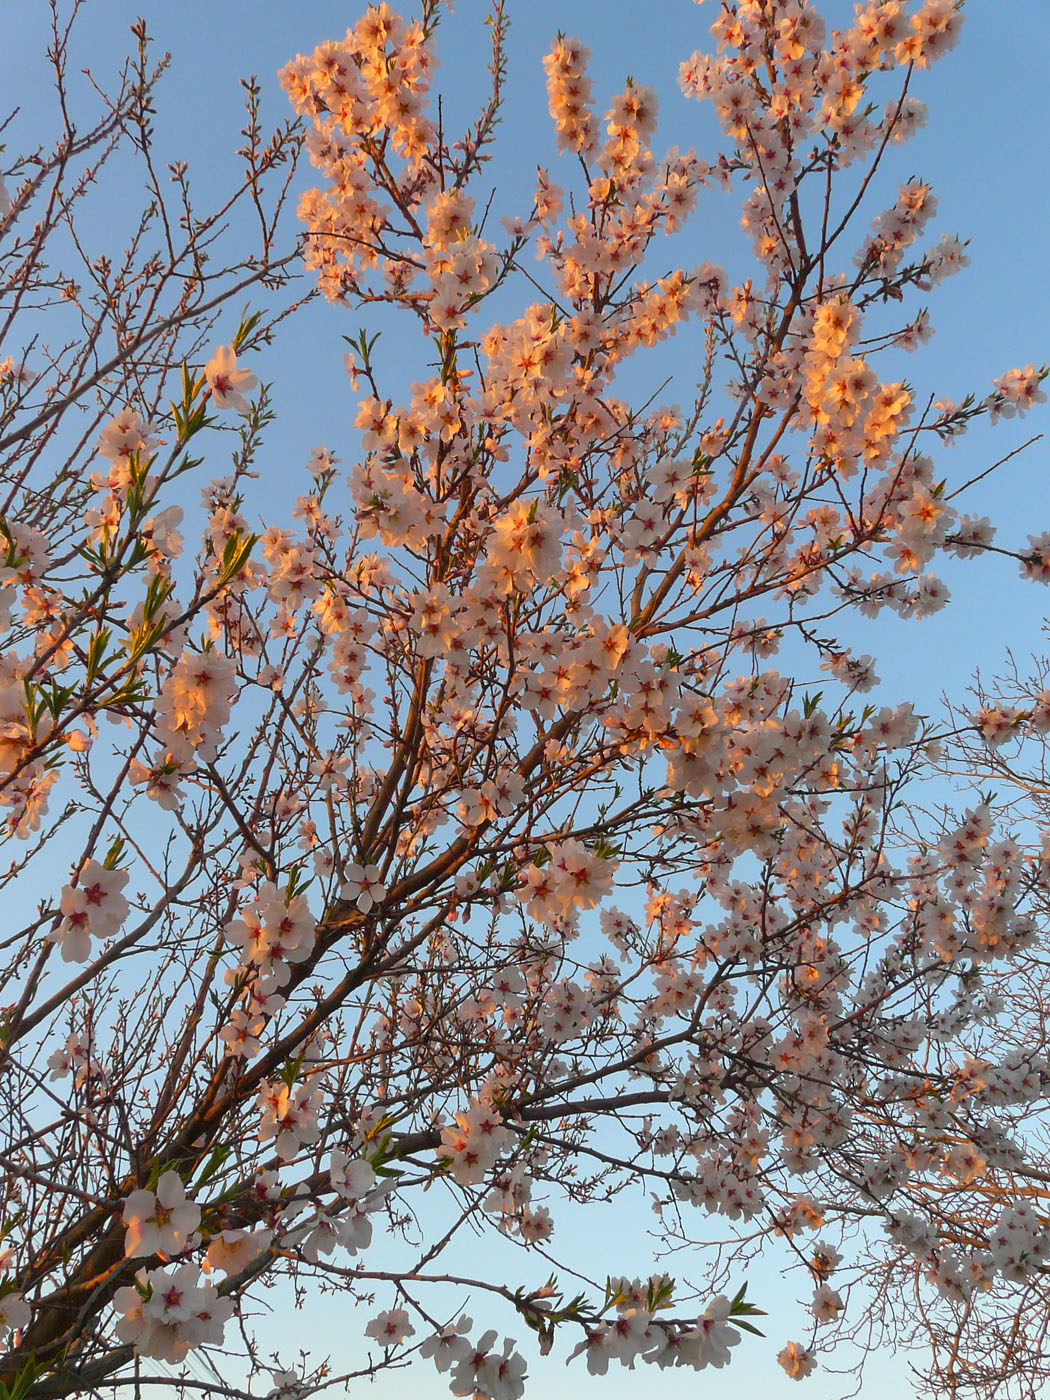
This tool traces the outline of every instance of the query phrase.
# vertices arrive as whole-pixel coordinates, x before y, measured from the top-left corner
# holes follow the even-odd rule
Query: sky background
[[[970,267],[928,297],[936,335],[899,366],[923,399],[927,390],[959,400],[972,388],[980,398],[1004,370],[1049,358],[1050,278],[1047,259],[1046,56],[1050,49],[1050,8],[1041,0],[969,0],[961,44],[912,87],[930,108],[929,125],[890,157],[885,198],[868,206],[873,217],[912,174],[931,181],[941,202],[928,242],[947,231],[970,239]],[[264,115],[277,122],[289,113],[275,73],[288,59],[342,33],[364,6],[317,0],[85,0],[71,43],[72,64],[108,82],[129,42],[127,26],[142,13],[159,49],[172,52],[172,66],[158,93],[157,144],[163,160],[188,159],[203,210],[237,179],[236,151],[243,114],[238,78],[255,72],[263,84]],[[579,36],[593,50],[591,69],[599,112],[628,76],[656,85],[662,101],[657,151],[674,142],[710,158],[716,148],[713,115],[677,92],[679,60],[710,44],[707,27],[718,12],[713,0],[699,9],[689,0],[652,0],[647,6],[612,0],[510,0],[510,65],[503,127],[492,178],[500,190],[495,212],[526,212],[536,163],[562,170],[546,110],[542,57],[557,29]],[[991,556],[945,572],[954,603],[929,621],[904,624],[889,616],[852,632],[855,650],[877,655],[885,700],[910,699],[925,713],[936,712],[942,690],[958,696],[977,664],[991,674],[1011,650],[1021,659],[1041,647],[1046,592],[1020,580],[1011,561]],[[258,508],[268,523],[280,517],[292,477],[321,440],[346,461],[353,456],[355,400],[342,369],[342,340],[364,323],[353,312],[319,303],[250,366],[274,386],[279,420],[269,437]],[[600,1381],[550,1358],[539,1367],[530,1348],[531,1395],[625,1397],[652,1385],[670,1400],[713,1386],[727,1400],[749,1396],[759,1384],[768,1400],[798,1393],[772,1360],[787,1338],[805,1336],[801,1311],[786,1303],[801,1287],[766,1268],[749,1272],[749,1296],[772,1311],[766,1343],[745,1336],[728,1373],[620,1371]],[[55,103],[45,58],[50,10],[45,0],[3,5],[0,83],[5,108],[19,107],[0,165],[55,132]],[[1047,443],[1040,441],[975,492],[967,508],[997,521],[1002,544],[1022,546],[1028,533],[1050,528]],[[486,91],[487,34],[482,0],[461,0],[440,33],[438,78],[449,118],[469,111]],[[673,253],[687,265],[709,258],[725,263],[733,280],[751,270],[735,197],[715,195],[687,226],[688,250]],[[336,1371],[360,1364],[361,1351],[350,1341],[367,1319],[332,1297],[277,1329],[300,1346],[330,1353]],[[937,474],[955,482],[973,476],[1048,424],[1045,411],[969,434],[940,454]],[[608,1238],[647,1230],[653,1219],[641,1194],[635,1210],[616,1216],[603,1206],[558,1223],[563,1250],[601,1273]],[[138,191],[109,187],[110,208],[96,203],[89,232],[99,251],[112,248],[113,228],[138,211]],[[427,1399],[449,1393],[428,1362],[411,1371],[380,1379],[367,1394],[386,1400],[410,1391]],[[905,1359],[877,1353],[861,1393],[870,1400],[909,1394]],[[422,374],[426,358],[414,328],[407,337],[387,334],[380,364],[409,380]],[[830,1400],[853,1388],[825,1371],[804,1384],[810,1400]],[[819,6],[831,24],[848,24],[853,7],[836,1]],[[644,1249],[621,1260],[624,1271],[645,1272]],[[510,1315],[493,1320],[521,1339],[522,1329]],[[90,111],[86,79],[74,90]],[[305,163],[297,187],[315,183]],[[674,342],[660,352],[675,369]],[[474,1307],[479,1322],[492,1310]]]

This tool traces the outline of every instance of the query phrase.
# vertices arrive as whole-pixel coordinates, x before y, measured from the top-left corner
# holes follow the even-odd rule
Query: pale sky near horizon
[[[948,231],[970,239],[971,266],[928,297],[935,336],[900,368],[916,385],[959,400],[971,388],[983,397],[993,378],[1012,367],[1049,359],[1050,272],[1046,254],[1047,160],[1039,139],[1045,129],[1046,57],[1050,50],[1050,7],[1040,0],[970,0],[960,46],[917,81],[913,90],[930,105],[929,126],[889,159],[894,185],[915,174],[932,182],[941,204],[929,241]],[[263,83],[266,116],[278,121],[288,112],[275,73],[295,53],[342,34],[364,5],[314,0],[86,0],[71,45],[75,67],[88,66],[100,76],[113,70],[131,21],[143,13],[159,48],[172,51],[172,68],[158,93],[158,138],[165,159],[188,158],[206,187],[231,178],[242,115],[237,78],[254,71]],[[536,162],[557,168],[539,61],[557,28],[577,35],[590,46],[598,109],[628,75],[657,85],[662,101],[657,149],[674,142],[710,156],[715,139],[710,114],[676,93],[676,66],[695,48],[708,46],[714,0],[698,9],[690,0],[511,0],[510,81],[498,170],[520,192],[522,210]],[[887,701],[914,697],[929,712],[945,688],[958,695],[976,664],[994,672],[1010,647],[1021,657],[1043,648],[1040,627],[1050,594],[1019,579],[1011,561],[989,557],[946,573],[954,603],[929,621],[900,625],[891,618],[855,632],[857,650],[875,653]],[[313,307],[305,331],[292,333],[251,367],[275,384],[280,415],[269,456],[279,476],[282,457],[298,468],[315,442],[325,440],[344,460],[352,455],[354,402],[341,367],[342,335],[355,333],[361,319],[338,307]],[[832,1400],[851,1388],[824,1372],[796,1389],[772,1360],[789,1337],[805,1337],[802,1311],[789,1308],[766,1329],[767,1342],[745,1336],[728,1372],[617,1371],[601,1381],[528,1350],[532,1380],[526,1396],[621,1398],[651,1385],[671,1400],[714,1386],[728,1400],[762,1386],[765,1400],[801,1394],[813,1400]],[[6,0],[1,16],[0,79],[4,108],[22,107],[7,139],[46,139],[54,129],[54,108],[43,57],[48,7],[44,0]],[[1044,440],[979,489],[969,508],[1002,524],[1001,543],[1022,546],[1026,535],[1050,528],[1047,444]],[[440,39],[437,82],[453,105],[483,88],[486,37],[481,0],[460,0]],[[939,455],[940,475],[969,478],[1030,436],[1050,429],[1049,405],[1025,418],[974,432]],[[710,257],[747,271],[735,197],[723,197],[721,222],[689,225],[697,246],[690,263]],[[302,1344],[330,1350],[338,1370],[361,1354],[332,1336],[343,1324],[352,1334],[366,1321],[363,1310],[341,1323],[338,1308],[328,1299],[303,1328]],[[407,1388],[427,1400],[449,1394],[446,1381],[423,1362],[368,1389],[375,1400],[392,1400]],[[861,1396],[881,1400],[909,1393],[903,1360],[877,1356]],[[805,1288],[757,1268],[749,1272],[749,1295],[763,1308]],[[570,1236],[581,1255],[594,1255],[607,1230],[580,1222]],[[838,23],[848,22],[853,7],[838,0],[817,7]],[[627,1222],[641,1233],[652,1219],[643,1200]],[[523,1329],[512,1314],[491,1321],[523,1342]],[[393,357],[417,356],[420,374],[425,363],[417,345],[398,342]],[[643,1253],[608,1268],[646,1272]],[[309,186],[313,172],[304,166],[297,187]],[[531,1272],[540,1284],[547,1273],[540,1260]],[[474,1305],[477,1321],[493,1310]]]

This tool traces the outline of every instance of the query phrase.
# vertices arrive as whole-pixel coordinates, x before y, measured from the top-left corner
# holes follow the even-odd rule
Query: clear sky
[[[915,84],[930,110],[929,126],[891,159],[891,186],[915,174],[932,182],[941,204],[933,230],[970,238],[971,267],[928,298],[936,335],[900,368],[919,389],[959,399],[971,388],[983,397],[992,379],[1011,367],[1049,359],[1050,275],[1047,257],[1046,56],[1050,49],[1050,7],[1042,0],[969,0],[961,45]],[[339,38],[360,7],[328,0],[85,0],[71,43],[72,63],[108,80],[129,40],[126,28],[140,13],[173,66],[158,95],[157,140],[164,159],[188,159],[199,184],[201,209],[235,177],[242,109],[237,78],[255,72],[264,86],[264,112],[274,121],[287,114],[274,74],[287,59],[327,38]],[[511,61],[505,118],[494,176],[501,186],[499,212],[525,208],[536,162],[558,169],[539,60],[559,28],[589,44],[598,104],[618,90],[627,74],[658,86],[662,126],[655,145],[695,145],[701,157],[715,150],[712,116],[676,92],[678,61],[709,41],[706,28],[718,10],[713,0],[699,9],[689,0],[511,0]],[[855,650],[876,653],[887,699],[913,698],[929,713],[944,688],[957,694],[977,664],[992,672],[1010,647],[1021,657],[1038,648],[1046,593],[1019,580],[1011,562],[989,557],[948,573],[954,604],[921,625],[884,620],[855,632]],[[273,476],[259,483],[268,522],[284,498],[288,467],[299,468],[313,444],[323,440],[345,460],[353,454],[354,399],[342,370],[342,335],[356,332],[360,318],[341,308],[318,306],[251,367],[274,384],[280,417],[266,454]],[[731,1400],[760,1386],[768,1400],[796,1393],[772,1359],[788,1337],[804,1335],[789,1313],[769,1326],[767,1343],[746,1336],[728,1373],[622,1372],[603,1381],[530,1356],[533,1396],[626,1396],[653,1385],[671,1400],[712,1387]],[[0,167],[9,163],[13,149],[47,141],[55,129],[54,101],[44,58],[49,8],[45,0],[3,0],[0,85],[4,106],[20,106]],[[1047,449],[1041,441],[980,489],[970,507],[999,522],[1003,544],[1023,544],[1026,534],[1050,527]],[[484,93],[486,38],[483,0],[458,0],[453,18],[441,28],[439,85],[453,114]],[[1040,414],[970,434],[941,455],[942,474],[954,481],[974,476],[1050,422]],[[725,261],[733,277],[748,271],[735,198],[727,197],[689,225],[688,262]],[[330,1351],[337,1370],[355,1364],[359,1351],[339,1339],[357,1332],[365,1317],[345,1318],[338,1300],[329,1299],[299,1323],[288,1318],[281,1329],[301,1345]],[[427,1398],[448,1394],[444,1380],[423,1362],[413,1372],[384,1379],[368,1392],[378,1400],[411,1392]],[[901,1358],[877,1356],[862,1394],[876,1400],[909,1393]],[[580,1257],[595,1255],[612,1213],[599,1208],[566,1231]],[[749,1274],[749,1292],[760,1306],[774,1305],[797,1287],[760,1268]],[[413,378],[424,368],[420,342],[412,338],[387,341],[388,364],[403,360]],[[824,1374],[805,1383],[811,1400],[843,1395],[850,1386]],[[832,24],[848,22],[853,6],[835,0],[820,7]],[[651,1219],[642,1200],[627,1225],[643,1232]],[[118,190],[114,221],[135,207],[136,191],[127,190],[127,209]],[[105,250],[107,222],[101,217],[91,236]],[[641,1254],[622,1268],[644,1270]],[[299,185],[310,184],[312,172],[304,166]]]

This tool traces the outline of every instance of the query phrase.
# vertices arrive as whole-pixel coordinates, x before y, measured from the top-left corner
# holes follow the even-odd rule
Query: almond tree
[[[243,200],[258,210],[262,244],[218,274],[203,249],[223,223],[167,213],[152,162],[146,35],[100,125],[14,167],[0,246],[8,342],[0,431],[6,489],[0,788],[10,846],[2,1062],[5,1182],[1,1378],[18,1400],[164,1382],[231,1395],[307,1393],[344,1380],[326,1359],[290,1366],[297,1335],[258,1321],[271,1284],[300,1304],[327,1288],[366,1304],[357,1376],[421,1355],[448,1376],[453,1394],[512,1400],[524,1391],[523,1326],[601,1375],[612,1364],[721,1368],[758,1313],[744,1293],[749,1259],[780,1253],[803,1277],[803,1313],[779,1363],[800,1379],[839,1335],[931,1333],[942,1392],[1038,1384],[1046,1310],[1045,1155],[1036,1131],[1050,1076],[1038,1006],[1024,1004],[1023,1033],[999,1042],[996,988],[1025,987],[1041,948],[1048,861],[996,824],[987,803],[913,835],[939,736],[906,705],[874,706],[874,661],[849,650],[849,618],[886,609],[918,621],[948,600],[935,563],[993,548],[991,522],[961,513],[931,454],[976,418],[1020,415],[1043,397],[1044,368],[1009,370],[984,398],[922,404],[895,368],[929,333],[919,295],[967,261],[958,239],[922,242],[936,200],[914,177],[885,211],[867,209],[872,177],[924,119],[911,85],[957,39],[962,16],[951,0],[874,0],[835,34],[802,0],[723,3],[713,27],[718,49],[682,63],[682,89],[716,107],[727,149],[654,154],[656,95],[633,81],[597,117],[582,44],[559,34],[544,64],[563,168],[539,171],[531,207],[497,226],[486,181],[506,75],[507,6],[492,5],[489,99],[456,141],[430,92],[440,0],[412,20],[380,7],[280,73],[297,121],[266,139],[249,83]],[[265,344],[283,305],[211,326],[246,283],[278,293],[290,268],[275,221],[301,140],[322,181],[300,200],[301,260],[329,301],[334,348],[351,308],[399,308],[421,342],[416,382],[388,386],[367,327],[348,356],[360,442],[303,442],[303,489],[290,521],[252,532],[270,412]],[[640,1188],[652,1198],[668,1250],[692,1240],[688,1278],[671,1278],[644,1241],[625,1240],[613,1276],[579,1292],[557,1266],[561,1212]],[[56,279],[44,249],[72,243],[75,200],[124,141],[145,161],[148,205],[126,255]],[[692,239],[693,206],[719,189],[740,191],[756,274],[735,286]],[[627,360],[678,335],[687,403],[623,398]],[[58,299],[80,318],[63,350],[31,339]],[[189,490],[204,492],[199,547],[188,557],[179,531]],[[1012,553],[1035,579],[1050,568],[1047,536]],[[478,1230],[524,1251],[465,1249]],[[232,425],[237,447],[213,477]]]

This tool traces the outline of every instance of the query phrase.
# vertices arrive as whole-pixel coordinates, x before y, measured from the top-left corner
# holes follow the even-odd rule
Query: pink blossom
[[[203,369],[213,403],[219,409],[231,408],[246,414],[249,406],[244,394],[255,388],[258,382],[256,376],[246,369],[236,369],[236,355],[232,346],[219,346]]]
[[[169,1170],[161,1174],[155,1191],[144,1189],[134,1191],[125,1201],[122,1218],[126,1227],[125,1256],[129,1258],[147,1257],[157,1254],[165,1258],[180,1253],[188,1247],[189,1238],[200,1223],[200,1209],[194,1202],[187,1200],[183,1182],[176,1172]]]

